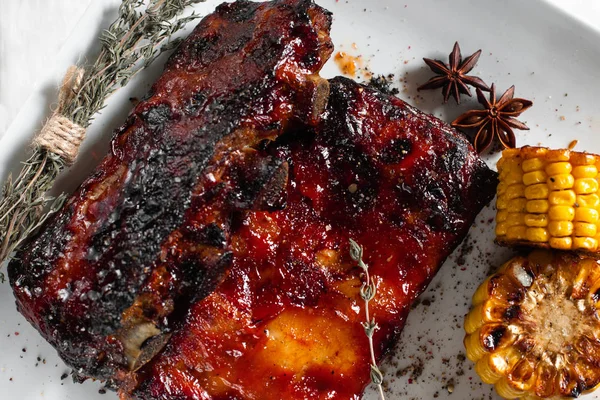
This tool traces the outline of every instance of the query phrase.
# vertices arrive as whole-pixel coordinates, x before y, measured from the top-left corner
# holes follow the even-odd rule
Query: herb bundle
[[[49,216],[61,207],[66,197],[62,195],[52,198],[45,195],[63,169],[73,162],[85,131],[93,120],[94,115],[102,109],[108,96],[129,82],[132,77],[150,64],[163,52],[176,47],[181,40],[170,38],[189,22],[197,18],[196,13],[186,17],[178,17],[186,7],[205,0],[123,0],[119,8],[118,17],[100,36],[102,48],[95,62],[87,68],[70,67],[60,88],[58,109],[43,128],[41,134],[34,140],[32,153],[16,179],[9,176],[3,188],[0,211],[0,262],[4,262]],[[0,281],[5,279],[0,271]]]

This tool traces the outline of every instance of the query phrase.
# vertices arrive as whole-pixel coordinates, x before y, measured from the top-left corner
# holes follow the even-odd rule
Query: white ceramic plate
[[[517,131],[519,145],[529,144],[565,147],[574,139],[580,140],[577,149],[600,153],[600,102],[594,98],[600,90],[600,37],[598,33],[572,19],[542,0],[518,1],[446,0],[386,0],[372,1],[320,0],[320,4],[334,12],[333,36],[337,49],[363,58],[367,67],[375,73],[394,74],[400,97],[449,122],[466,109],[477,106],[475,99],[465,99],[460,107],[451,102],[442,107],[440,91],[416,93],[416,87],[433,75],[423,64],[422,57],[446,59],[456,39],[461,43],[464,56],[480,48],[484,50],[474,72],[488,83],[495,82],[500,92],[515,84],[517,96],[534,100],[534,107],[521,117],[532,129],[528,132]],[[480,383],[469,361],[463,361],[462,318],[467,311],[473,291],[488,273],[505,261],[512,253],[493,244],[493,209],[488,207],[479,216],[466,241],[446,263],[412,312],[394,355],[384,363],[389,399],[497,399],[491,388]],[[117,399],[115,393],[99,394],[100,383],[75,384],[61,376],[70,371],[51,348],[15,309],[10,286],[5,282],[0,288],[0,399],[97,400]],[[4,178],[25,156],[23,149],[43,120],[56,93],[56,86],[66,66],[86,55],[100,28],[115,18],[115,0],[92,4],[57,58],[59,67],[49,72],[0,142],[0,177]],[[114,96],[90,129],[78,162],[60,181],[60,190],[73,190],[106,152],[111,133],[124,119],[130,108],[129,97],[141,97],[160,72],[161,65],[155,65]],[[201,14],[211,11],[219,1],[209,1],[196,7]],[[340,73],[331,61],[322,72],[327,78]],[[489,165],[494,165],[497,156],[488,156]],[[364,398],[377,399],[370,390]],[[585,399],[600,398],[589,394]]]

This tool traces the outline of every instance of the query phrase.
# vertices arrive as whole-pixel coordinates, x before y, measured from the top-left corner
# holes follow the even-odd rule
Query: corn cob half
[[[600,213],[599,180],[600,157],[592,154],[572,151],[567,149],[553,150],[545,148],[528,146],[518,149],[506,149],[498,163],[499,181],[497,192],[496,239],[499,244],[508,245],[521,245],[577,251],[592,254],[599,252],[600,233],[599,218]]]
[[[473,296],[473,307],[464,320],[466,335],[464,342],[468,358],[476,363],[475,370],[485,383],[494,384],[497,392],[506,399],[550,399],[573,398],[596,387],[600,382],[600,320],[598,311],[600,306],[600,262],[592,258],[583,258],[570,252],[553,252],[542,250],[536,250],[526,257],[516,257],[502,266],[497,273],[486,279]]]

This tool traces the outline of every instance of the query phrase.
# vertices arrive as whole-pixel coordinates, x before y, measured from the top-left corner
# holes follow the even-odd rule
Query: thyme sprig
[[[358,265],[363,271],[364,279],[361,286],[360,294],[365,303],[365,315],[366,321],[362,323],[365,333],[368,338],[371,362],[370,365],[370,377],[372,382],[377,386],[381,399],[385,400],[383,388],[383,375],[376,363],[373,338],[375,331],[379,329],[374,317],[371,318],[370,313],[369,304],[376,294],[376,285],[369,273],[369,268],[367,264],[363,262],[363,247],[350,238],[350,256]]]
[[[197,14],[193,13],[188,17],[175,18],[188,6],[205,0],[150,0],[145,10],[138,10],[146,3],[142,0],[123,0],[119,8],[119,17],[100,35],[102,49],[94,64],[86,70],[81,87],[74,99],[65,109],[66,113],[76,123],[84,127],[89,126],[95,114],[104,107],[105,99],[117,89],[127,84],[131,78],[154,61],[162,52],[174,48],[180,43],[180,39],[171,40],[172,35],[183,28],[187,23],[197,18]]]
[[[100,35],[101,50],[94,63],[86,67],[82,80],[76,91],[61,108],[60,113],[83,128],[88,128],[94,117],[105,105],[106,99],[119,88],[126,85],[132,77],[149,65],[163,52],[177,46],[181,40],[171,38],[188,23],[199,17],[194,13],[185,17],[178,17],[186,7],[205,0],[123,0],[118,11],[118,18]],[[14,182],[10,174],[4,185],[0,207],[0,267],[17,248],[53,213],[59,210],[67,196],[61,195],[53,198],[46,195],[59,175],[69,163],[60,156],[38,145],[34,145],[31,156],[23,164],[22,169]],[[4,281],[4,275],[0,271],[0,281]]]

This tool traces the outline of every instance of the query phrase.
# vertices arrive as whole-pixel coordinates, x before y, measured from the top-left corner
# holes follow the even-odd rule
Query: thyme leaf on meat
[[[95,61],[85,69],[80,85],[61,108],[60,113],[83,128],[87,128],[92,122],[95,114],[103,108],[108,97],[121,87],[126,85],[132,77],[149,65],[163,52],[174,48],[180,43],[180,39],[172,39],[173,35],[179,31],[189,22],[199,17],[195,12],[185,17],[178,17],[186,7],[205,0],[123,0],[118,11],[118,18],[100,35],[101,50]],[[10,174],[4,185],[0,204],[0,266],[47,219],[63,205],[66,196],[62,194],[53,198],[46,194],[52,187],[57,177],[69,163],[62,157],[38,145],[34,145],[31,156],[23,163],[21,171],[15,181]],[[4,281],[4,275],[0,271],[0,281]]]
[[[374,317],[370,316],[369,302],[376,296],[376,285],[369,273],[369,267],[363,260],[363,247],[350,238],[350,256],[358,265],[363,271],[363,280],[360,291],[361,298],[365,301],[365,317],[366,321],[362,323],[364,330],[369,342],[369,346],[371,362],[370,367],[370,377],[372,382],[377,386],[381,399],[385,400],[383,388],[383,375],[377,365],[375,357],[373,337],[375,332],[379,329]]]

